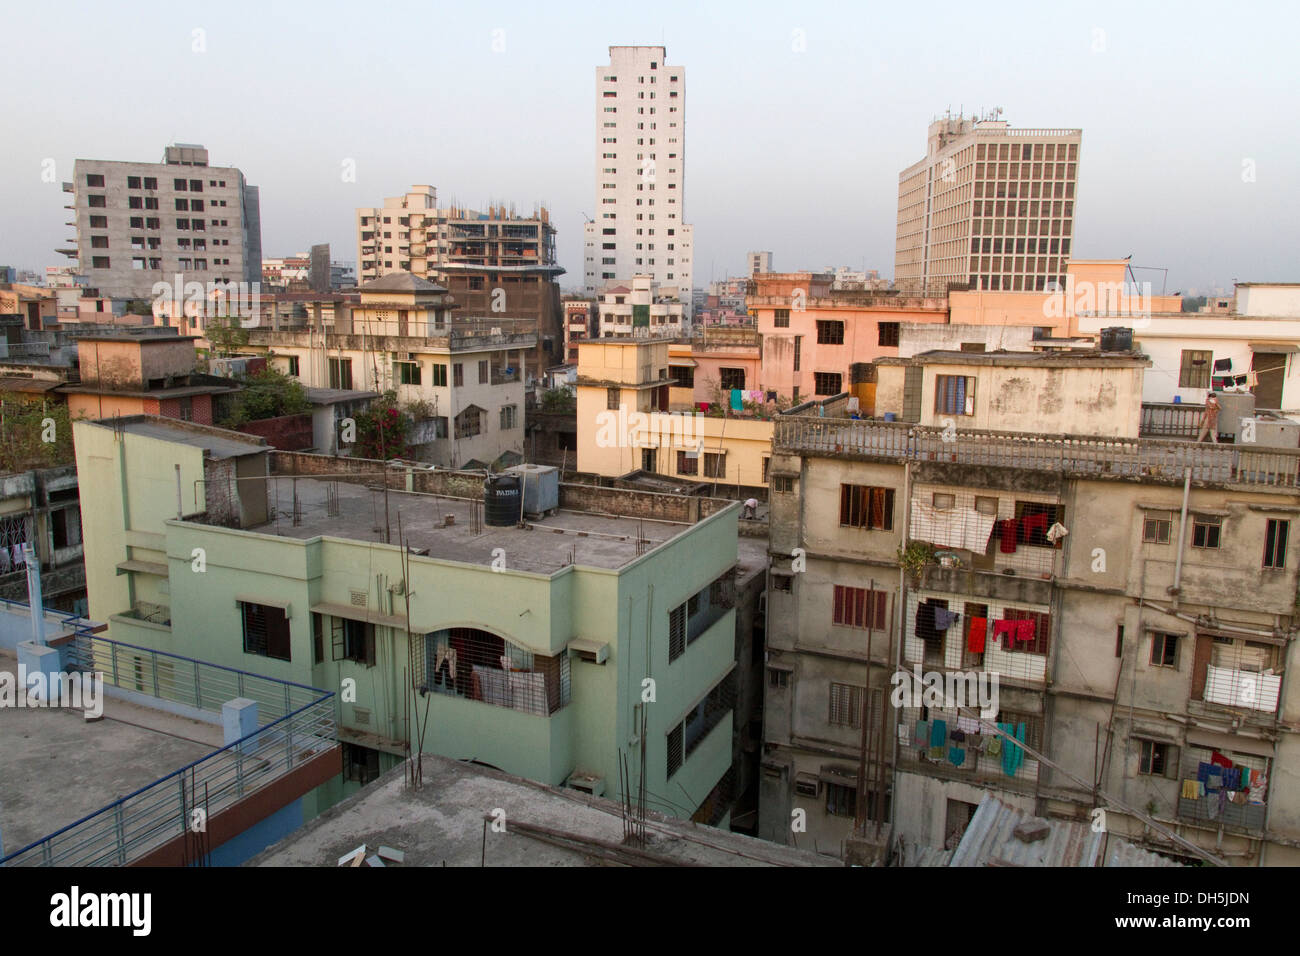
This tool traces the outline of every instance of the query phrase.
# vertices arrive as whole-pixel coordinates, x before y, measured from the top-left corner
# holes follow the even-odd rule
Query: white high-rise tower
[[[658,285],[660,294],[670,294],[674,288],[689,311],[693,276],[693,228],[684,223],[685,123],[685,68],[665,64],[665,47],[641,46],[610,46],[610,64],[596,69],[596,198],[592,221],[586,223],[584,277],[588,296],[619,283],[628,284],[634,275],[650,275]]]

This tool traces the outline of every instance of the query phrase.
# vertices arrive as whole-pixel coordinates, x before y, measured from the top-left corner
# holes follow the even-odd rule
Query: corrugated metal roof
[[[1006,804],[992,794],[986,794],[947,865],[954,866],[1008,866],[1091,867],[1103,865],[1101,858],[1106,833],[1093,831],[1089,823],[1038,818],[1023,810]],[[1177,862],[1142,849],[1113,835],[1107,844],[1105,866],[1141,866],[1146,867],[1181,866]],[[1047,825],[1048,834],[1044,839],[1030,843],[1023,842],[1014,835],[1015,828],[1025,821]]]

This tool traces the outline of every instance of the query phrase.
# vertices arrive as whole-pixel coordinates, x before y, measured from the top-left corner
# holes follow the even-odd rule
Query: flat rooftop
[[[106,428],[119,428],[128,433],[191,446],[203,449],[209,458],[222,459],[269,451],[270,447],[262,440],[251,436],[243,437],[237,432],[156,416],[139,415],[115,419],[103,419],[93,423]]]
[[[638,849],[624,843],[623,825],[618,802],[535,783],[478,765],[427,754],[423,756],[423,787],[418,791],[407,788],[404,763],[249,861],[246,866],[337,866],[340,858],[364,844],[369,857],[382,845],[404,853],[400,866],[576,866],[599,865],[759,866],[841,866],[819,854],[652,813],[647,813],[647,846]],[[505,833],[484,829],[484,815],[497,807],[505,812]]]
[[[495,549],[503,549],[508,569],[550,575],[571,564],[617,570],[692,527],[688,524],[566,510],[527,523],[526,528],[489,526],[483,520],[476,532],[474,525],[475,508],[482,517],[484,504],[476,500],[388,490],[388,526],[393,544],[398,542],[399,525],[408,546],[438,559],[491,566]],[[268,486],[269,503],[278,519],[248,530],[302,539],[327,536],[370,542],[385,541],[385,496],[380,481],[367,485],[297,477],[296,482],[300,523],[293,525],[294,478],[273,475]],[[337,490],[337,514],[330,514],[326,498],[332,484]],[[454,516],[452,525],[444,525],[446,515]],[[645,543],[638,548],[639,536]]]
[[[87,722],[82,711],[60,708],[13,706],[0,707],[0,820],[3,853],[13,853],[222,747],[222,728],[103,695],[104,715],[101,721]],[[0,671],[17,677],[17,661],[13,652],[0,647]]]

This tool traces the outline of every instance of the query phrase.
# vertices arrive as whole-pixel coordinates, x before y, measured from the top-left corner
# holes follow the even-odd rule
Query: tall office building
[[[77,159],[74,166],[74,182],[63,185],[74,197],[76,247],[56,250],[78,261],[79,271],[87,277],[87,294],[116,298],[152,298],[155,282],[174,283],[177,273],[187,282],[261,282],[260,202],[257,187],[248,185],[238,168],[209,166],[207,149],[200,145],[178,144],[166,147],[161,164]]]
[[[596,68],[596,194],[592,220],[585,225],[585,291],[590,297],[615,284],[628,284],[635,275],[650,275],[665,296],[675,294],[690,308],[693,273],[693,228],[684,222],[685,124],[685,68],[665,64],[665,47],[635,46],[610,46],[610,64]]]
[[[941,290],[952,284],[975,289],[1006,290],[1042,290],[1054,283],[1063,284],[1072,243],[1081,129],[1017,129],[996,118],[1000,109],[988,118],[945,117],[929,125],[927,156],[900,173],[894,283],[900,288]]]

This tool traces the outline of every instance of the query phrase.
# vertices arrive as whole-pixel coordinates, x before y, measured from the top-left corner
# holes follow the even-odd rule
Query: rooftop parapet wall
[[[868,460],[922,463],[942,463],[1046,472],[1063,476],[1111,479],[1164,484],[1182,482],[1189,468],[1194,485],[1293,491],[1300,495],[1300,450],[1270,449],[1252,450],[1249,445],[1217,445],[1171,440],[1114,438],[1073,435],[1034,435],[986,430],[953,431],[910,424],[787,416],[776,420],[773,437],[773,452]]]

